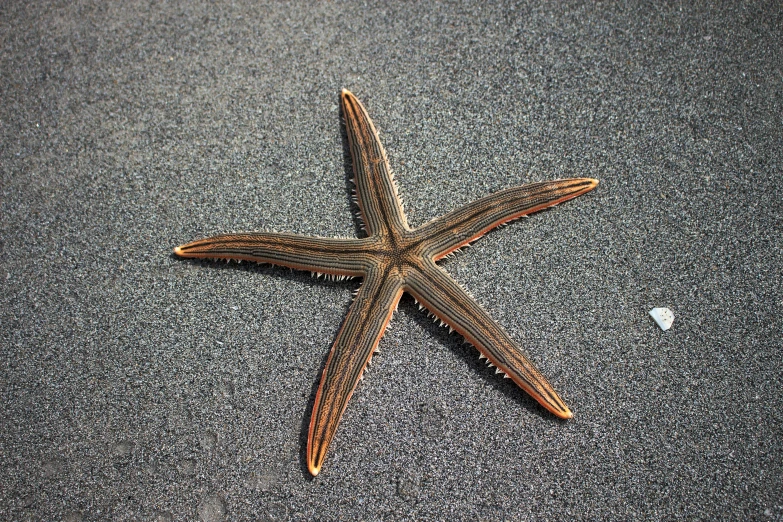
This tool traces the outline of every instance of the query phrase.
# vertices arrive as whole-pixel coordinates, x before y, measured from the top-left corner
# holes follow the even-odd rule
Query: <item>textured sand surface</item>
[[[0,520],[289,520],[783,520],[783,245],[783,9],[779,2],[692,6],[685,2],[600,4],[368,3],[147,2],[43,3],[4,1],[0,14]],[[575,415],[560,422],[478,360],[477,352],[428,318],[405,296],[344,418],[320,476],[311,480],[304,464],[304,437],[320,370],[359,281],[335,284],[277,267],[192,262],[172,257],[171,247],[209,234],[245,230],[274,230],[326,236],[355,236],[337,97],[344,86],[363,101],[381,134],[413,226],[496,190],[536,180],[588,175],[602,181],[592,193],[492,232],[443,266],[475,296],[550,378]],[[646,313],[655,306],[670,307],[677,319],[664,333]]]

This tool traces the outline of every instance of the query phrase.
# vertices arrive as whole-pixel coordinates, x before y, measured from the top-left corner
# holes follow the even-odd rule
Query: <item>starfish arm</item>
[[[591,190],[597,186],[598,180],[590,178],[576,178],[528,184],[500,191],[485,197],[433,220],[415,231],[428,241],[427,252],[436,260],[465,245],[476,239],[495,227],[512,220],[574,198]]]
[[[441,268],[430,262],[408,275],[405,290],[412,294],[419,302],[443,322],[459,333],[479,350],[499,372],[503,372],[545,408],[560,418],[570,418],[572,413],[547,380],[492,318]]]
[[[307,457],[308,469],[314,477],[319,473],[328,447],[333,438],[342,415],[353,392],[380,340],[402,294],[401,279],[377,267],[367,274],[335,341],[324,368],[312,411],[308,436]]]
[[[211,258],[241,260],[273,264],[298,269],[343,276],[363,276],[372,264],[371,252],[375,243],[372,238],[358,239],[340,239],[313,237],[279,233],[244,233],[219,235],[178,246],[173,250],[176,255],[189,258]]]
[[[357,200],[365,226],[369,235],[379,234],[389,235],[396,231],[407,229],[407,222],[397,192],[385,153],[377,132],[364,107],[354,95],[344,88],[341,95],[341,102],[352,160]]]

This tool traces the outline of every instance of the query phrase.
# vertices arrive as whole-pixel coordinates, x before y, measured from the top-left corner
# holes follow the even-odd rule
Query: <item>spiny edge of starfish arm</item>
[[[473,347],[478,351],[480,360],[485,359],[488,367],[496,369],[495,374],[502,373],[504,379],[510,379],[519,387],[534,399],[543,407],[548,411],[557,417],[566,420],[570,419],[574,416],[572,412],[561,398],[562,406],[561,410],[554,409],[547,404],[538,399],[538,395],[530,387],[513,376],[509,369],[500,364],[496,359],[491,356],[484,353],[479,345],[473,340],[462,330],[454,327],[437,315],[429,311],[429,309],[425,306],[422,308],[440,324],[438,325],[449,329],[449,333],[456,332],[463,337],[466,343]]]
[[[308,470],[314,477],[320,472],[329,446],[334,437],[344,412],[355,389],[371,361],[394,313],[403,291],[399,282],[376,272],[370,272],[361,286],[341,327],[323,369],[311,416],[308,432],[307,453]]]
[[[572,418],[573,414],[554,388],[526,355],[520,349],[508,335],[466,291],[444,271],[440,267],[432,266],[443,279],[455,288],[451,289],[464,295],[463,304],[467,304],[465,313],[469,307],[475,306],[473,312],[483,316],[488,330],[494,330],[488,337],[499,337],[502,344],[495,346],[491,343],[479,341],[478,335],[469,331],[469,328],[461,325],[453,318],[449,318],[446,307],[435,305],[436,295],[428,296],[427,284],[419,284],[409,278],[404,291],[411,294],[421,307],[423,305],[430,314],[452,330],[455,331],[478,350],[481,356],[489,361],[489,365],[497,368],[496,373],[504,372],[504,377],[511,379],[543,407],[559,418],[566,419]],[[520,368],[515,371],[501,361],[492,351],[500,353],[505,349],[511,353],[506,357],[510,362],[515,358],[520,360]],[[473,324],[477,321],[470,321],[470,326],[480,332],[481,328]],[[520,377],[524,374],[528,374],[528,380]],[[454,296],[458,301],[461,296]],[[502,347],[504,341],[508,346]],[[442,288],[441,292],[449,292]],[[434,278],[424,276],[429,280]]]
[[[561,398],[554,392],[560,400],[562,409],[556,409],[552,407],[546,402],[539,399],[539,394],[531,387],[524,382],[515,377],[509,369],[500,363],[493,357],[484,352],[480,344],[474,339],[461,329],[453,326],[436,314],[430,311],[426,306],[423,308],[439,322],[439,326],[449,328],[449,333],[456,332],[462,336],[466,343],[475,348],[479,354],[479,359],[485,359],[488,367],[496,369],[495,374],[502,373],[504,379],[510,379],[519,387],[535,400],[545,409],[557,417],[566,420],[573,418],[573,413]]]
[[[224,234],[202,239],[178,246],[173,249],[174,254],[186,258],[230,260],[272,264],[310,272],[314,275],[326,275],[337,278],[350,277],[362,277],[373,262],[368,250],[373,246],[373,239],[369,238],[358,239],[352,238],[328,238],[281,233],[253,232],[255,233]]]
[[[385,152],[377,131],[365,107],[350,91],[343,89],[341,96],[342,113],[349,145],[356,199],[364,226],[368,234],[389,233],[395,229],[409,230],[398,189]]]
[[[345,103],[342,99],[354,100],[358,106],[362,108],[372,129],[374,139],[376,140],[381,151],[387,167],[387,171],[392,188],[403,217],[402,222],[404,228],[409,229],[405,215],[405,204],[400,194],[399,187],[395,178],[394,173],[388,164],[388,160],[386,156],[385,149],[382,147],[378,133],[364,106],[352,92],[345,88],[341,89],[341,100],[345,108]],[[353,187],[351,199],[357,210],[357,217],[360,223],[362,230],[366,232],[366,226],[364,222],[364,218],[362,208],[359,197],[355,174],[349,179]],[[342,113],[342,119],[347,128],[348,121]]]
[[[597,187],[599,180],[592,178],[565,178],[551,181],[532,183],[498,191],[432,220],[416,231],[423,236],[436,240],[447,233],[454,235],[456,239],[443,245],[432,254],[435,260],[439,260],[477,240],[490,231],[522,217],[550,208],[591,191]],[[497,207],[509,207],[514,208],[525,204],[533,195],[517,198],[508,196],[520,191],[538,188],[539,186],[549,192],[560,195],[551,199],[544,199],[539,203],[521,207],[514,211],[504,211]],[[565,183],[575,184],[566,190],[556,187]],[[534,194],[539,200],[543,194]]]

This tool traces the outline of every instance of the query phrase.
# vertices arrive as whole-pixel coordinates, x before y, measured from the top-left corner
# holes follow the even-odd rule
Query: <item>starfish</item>
[[[403,293],[408,292],[424,308],[478,349],[480,356],[529,394],[545,408],[561,419],[571,418],[572,413],[547,380],[522,352],[508,334],[436,262],[502,224],[584,194],[596,187],[598,181],[588,177],[534,183],[499,191],[413,229],[408,226],[384,149],[365,108],[353,94],[343,88],[341,95],[341,104],[353,167],[356,202],[367,236],[360,238],[327,238],[263,232],[218,235],[176,247],[173,253],[186,258],[210,258],[275,264],[340,279],[358,277],[363,279],[324,366],[310,419],[306,457],[309,471],[314,477],[321,470],[326,453],[350,398],[371,359]]]

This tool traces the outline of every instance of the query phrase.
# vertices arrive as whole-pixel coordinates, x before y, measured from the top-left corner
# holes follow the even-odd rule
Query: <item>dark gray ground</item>
[[[2,195],[0,202],[0,402],[0,518],[4,520],[445,520],[783,520],[782,278],[783,188],[783,11],[779,2],[739,7],[692,6],[685,2],[589,6],[534,2],[514,6],[329,3],[317,4],[95,2],[37,6],[7,0],[0,5],[0,152]],[[496,190],[531,181],[576,176],[601,178],[596,192],[491,233],[444,266],[530,354],[576,413],[572,421],[560,422],[478,360],[476,351],[435,325],[405,296],[380,346],[381,353],[356,391],[320,476],[312,481],[304,466],[304,435],[320,370],[358,282],[326,283],[287,269],[178,260],[171,247],[216,232],[271,229],[329,236],[354,236],[337,100],[343,86],[363,100],[381,133],[413,226]],[[668,306],[677,315],[673,328],[663,333],[646,314],[653,306]]]

